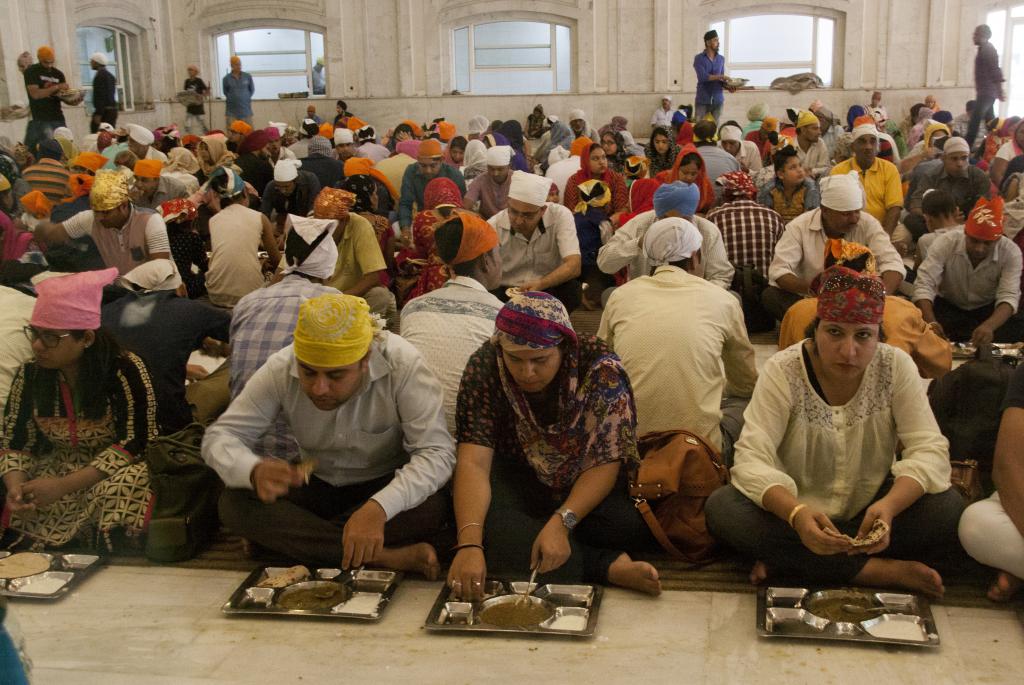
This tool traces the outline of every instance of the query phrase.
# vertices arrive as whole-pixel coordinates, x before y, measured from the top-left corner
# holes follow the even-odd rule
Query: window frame
[[[831,64],[831,80],[822,87],[829,89],[842,89],[842,64],[840,59],[843,51],[843,15],[827,10],[816,10],[812,7],[783,6],[770,9],[762,9],[758,6],[745,7],[739,10],[715,15],[706,21],[707,30],[714,29],[719,30],[722,47],[720,51],[726,58],[725,70],[728,75],[735,70],[750,70],[771,69],[792,70],[791,74],[807,71],[820,75],[818,67],[820,20],[832,21]],[[812,19],[811,59],[808,61],[734,62],[729,59],[729,25],[731,21],[771,15],[770,16],[804,17]],[[770,90],[770,85],[752,86],[756,90]]]
[[[451,90],[457,90],[460,95],[500,96],[507,95],[560,95],[573,93],[575,79],[573,64],[574,27],[567,21],[559,21],[543,17],[504,16],[497,18],[490,17],[456,22],[449,29],[450,68]],[[480,50],[509,49],[527,49],[548,48],[550,56],[549,64],[545,66],[504,64],[500,65],[477,65],[475,29],[479,26],[501,23],[530,23],[547,25],[549,33],[549,41],[546,45],[530,43],[511,43],[486,46]],[[536,73],[550,73],[553,87],[550,92],[479,93],[474,91],[475,73],[489,71]],[[469,90],[458,89],[458,54],[456,33],[463,29],[467,30],[466,49],[468,65]],[[559,28],[564,28],[567,32],[569,46],[568,50],[570,62],[567,77],[569,82],[565,89],[559,89],[559,72],[562,67],[558,59],[559,46],[557,37]]]
[[[260,77],[285,77],[301,75],[303,72],[294,69],[253,71],[245,69],[246,56],[283,55],[296,55],[301,53],[296,50],[279,50],[251,51],[239,53],[235,51],[235,34],[248,31],[277,30],[303,31],[305,58],[305,89],[308,93],[307,99],[329,99],[329,76],[326,72],[327,52],[326,30],[322,27],[297,26],[286,23],[274,25],[260,23],[258,24],[235,26],[214,31],[210,35],[217,77],[212,85],[215,99],[225,100],[222,82],[224,77],[228,72],[221,73],[221,69],[218,40],[225,35],[228,41],[228,59],[236,54],[242,59],[243,69],[253,77],[254,81]],[[312,54],[313,48],[312,34],[320,35],[323,46],[325,69],[324,80],[325,86],[323,94],[314,94],[312,75],[316,62]],[[264,101],[277,101],[278,97],[258,97],[254,95],[253,100]]]
[[[135,36],[119,28],[101,23],[83,23],[75,27],[76,37],[76,48],[81,44],[77,33],[81,29],[98,29],[111,32],[113,36],[115,63],[117,67],[117,79],[116,90],[118,98],[118,108],[120,112],[135,112],[135,93],[133,77],[132,54],[132,40]],[[87,100],[91,103],[92,83],[93,74],[88,62],[83,63],[76,60],[81,87],[85,91]]]

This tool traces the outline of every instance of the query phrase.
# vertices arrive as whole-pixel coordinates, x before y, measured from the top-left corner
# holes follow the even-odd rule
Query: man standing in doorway
[[[116,90],[117,81],[115,76],[107,70],[107,56],[101,52],[96,52],[90,56],[90,67],[96,72],[92,82],[92,99],[93,111],[90,122],[90,133],[97,133],[101,123],[108,123],[116,128],[118,109]]]
[[[711,113],[716,122],[719,120],[724,102],[723,85],[727,78],[725,74],[725,61],[723,56],[719,54],[719,38],[716,30],[710,30],[704,34],[705,50],[694,57],[694,66],[698,82],[695,98],[694,122],[700,121],[707,113]]]
[[[188,133],[195,133],[197,129],[204,136],[208,130],[204,120],[205,112],[204,103],[200,103],[186,105],[186,113],[185,128]],[[208,87],[199,76],[199,68],[190,64],[187,68],[188,77],[185,81],[183,89],[194,93],[205,98],[209,91]]]
[[[222,88],[226,101],[226,118],[228,127],[236,120],[240,119],[251,126],[253,114],[251,102],[255,88],[252,76],[248,73],[241,70],[241,60],[236,54],[230,57],[231,71],[223,77]]]
[[[41,141],[52,137],[52,130],[66,125],[59,94],[69,89],[64,73],[55,68],[55,52],[50,46],[42,46],[37,51],[38,62],[25,69],[24,80],[29,99],[29,105],[32,117],[27,126],[24,143],[29,150],[34,153],[36,145]]]
[[[995,100],[1006,101],[1002,86],[1004,79],[1000,66],[998,53],[989,41],[993,32],[988,25],[979,25],[973,32],[973,42],[978,48],[975,59],[974,72],[976,95],[975,103],[971,113],[967,131],[965,137],[969,147],[973,152],[975,140],[981,121],[989,121],[995,117],[993,104]]]

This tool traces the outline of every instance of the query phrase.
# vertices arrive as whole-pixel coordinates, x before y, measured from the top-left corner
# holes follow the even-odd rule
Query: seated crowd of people
[[[956,134],[954,116],[933,102],[913,106],[904,121],[890,119],[879,98],[848,110],[845,125],[821,102],[771,115],[762,104],[749,109],[749,122],[691,120],[688,107],[656,113],[646,146],[634,139],[623,116],[595,130],[580,109],[562,119],[535,110],[526,124],[472,117],[464,137],[443,117],[425,125],[407,119],[380,134],[339,102],[335,123],[320,123],[314,107],[297,126],[234,119],[225,130],[185,136],[174,126],[104,125],[81,141],[58,129],[31,147],[0,140],[0,204],[4,415],[0,449],[4,547],[138,549],[148,526],[153,489],[144,454],[153,440],[205,422],[202,457],[223,481],[219,518],[251,551],[322,565],[377,565],[446,579],[460,597],[480,598],[488,573],[537,571],[546,582],[598,582],[658,594],[657,541],[629,496],[628,480],[642,458],[638,438],[661,431],[689,430],[720,454],[732,477],[706,501],[707,527],[716,540],[752,561],[754,583],[776,575],[826,583],[890,586],[942,597],[944,572],[967,554],[999,571],[989,596],[1008,599],[1024,579],[1024,465],[1015,447],[1024,439],[1024,368],[1011,382],[995,457],[996,494],[969,507],[950,483],[950,452],[921,382],[952,370],[952,342],[988,343],[1024,341],[1019,213],[1024,121],[992,121],[978,151]],[[750,335],[779,325],[779,350],[758,374]],[[569,318],[576,309],[601,311],[597,336],[580,333]],[[196,350],[227,360],[211,374],[188,363]],[[867,547],[852,542],[883,524],[884,534]]]

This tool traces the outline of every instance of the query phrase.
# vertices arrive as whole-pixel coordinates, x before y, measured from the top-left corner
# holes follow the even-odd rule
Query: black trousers
[[[582,294],[582,290],[580,281],[576,279],[572,279],[566,282],[550,288],[544,291],[561,301],[570,314],[580,306]],[[505,291],[512,286],[503,286],[490,292],[503,302],[507,302],[509,298]]]
[[[236,534],[296,561],[323,566],[337,567],[342,561],[342,530],[349,517],[372,496],[392,480],[392,476],[336,488],[313,475],[308,485],[292,489],[287,496],[270,504],[262,503],[252,489],[226,489],[220,498],[219,509],[222,522]],[[384,544],[388,547],[398,547],[420,542],[433,544],[440,557],[454,545],[450,492],[444,488],[413,509],[402,512],[386,523]]]
[[[971,152],[971,157],[974,158],[974,142],[978,133],[982,121],[988,121],[994,118],[994,98],[977,98],[969,120],[968,127],[965,138]]]
[[[957,307],[948,301],[940,297],[936,297],[933,307],[936,320],[940,323],[948,338],[955,342],[969,341],[975,328],[991,316],[996,305],[991,304],[971,310],[964,310]],[[1017,311],[999,328],[995,331],[994,342],[999,343],[1012,343],[1024,340],[1024,315]]]
[[[97,133],[101,123],[107,123],[112,126],[116,127],[117,120],[119,111],[117,106],[106,107],[101,110],[94,111],[90,120],[90,133]]]
[[[35,147],[42,141],[53,138],[53,131],[57,128],[67,126],[65,121],[62,117],[60,120],[46,121],[38,121],[34,119],[29,121],[26,128],[24,143],[27,149],[34,154],[36,153]]]
[[[494,454],[491,470],[491,501],[485,523],[485,551],[488,573],[517,578],[528,578],[530,572],[531,550],[535,539],[564,500],[565,493],[558,495],[539,482],[531,468],[505,455]],[[557,570],[538,576],[539,581],[547,583],[606,583],[609,565],[624,552],[632,554],[658,549],[658,544],[627,494],[625,474],[622,473],[612,491],[594,510],[581,521],[569,537],[572,552],[568,561]]]
[[[802,299],[802,296],[781,289],[774,286],[769,286],[763,292],[761,296],[761,304],[777,321],[781,321],[784,317],[789,308]]]

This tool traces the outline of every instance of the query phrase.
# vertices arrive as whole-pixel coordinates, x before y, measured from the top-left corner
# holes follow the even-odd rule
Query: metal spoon
[[[856,614],[859,613],[875,613],[880,614],[893,612],[895,608],[903,607],[907,605],[902,605],[875,607],[865,607],[853,604],[844,604],[840,606],[844,612]]]
[[[539,563],[532,571],[530,579],[523,593],[516,599],[516,604],[526,603],[530,602],[528,598],[532,591],[535,579],[538,571]]]

